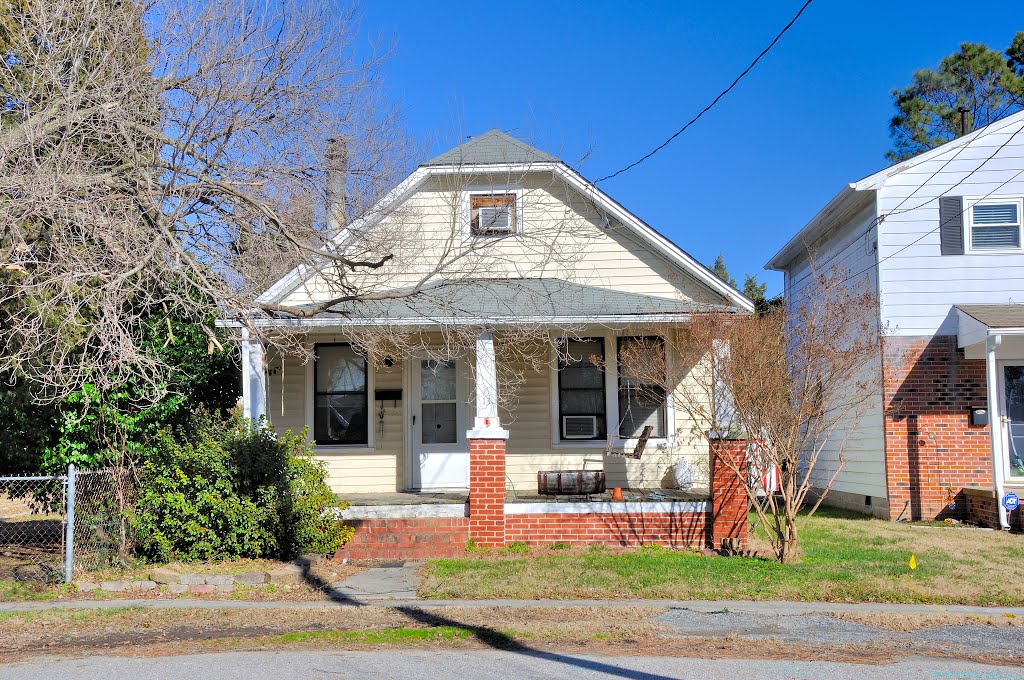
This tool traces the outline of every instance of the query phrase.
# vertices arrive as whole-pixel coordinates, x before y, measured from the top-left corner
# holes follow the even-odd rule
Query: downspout
[[[1003,490],[1005,481],[1003,459],[1003,418],[999,411],[998,386],[998,374],[996,360],[996,351],[1002,341],[1002,337],[999,333],[987,337],[986,350],[986,364],[990,438],[993,469],[993,482],[996,504],[1000,527],[1004,530],[1009,530],[1009,526],[1006,509],[1002,505]]]

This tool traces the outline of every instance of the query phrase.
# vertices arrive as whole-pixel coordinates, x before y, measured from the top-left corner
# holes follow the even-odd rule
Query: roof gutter
[[[804,252],[830,228],[846,216],[867,204],[869,198],[875,189],[862,189],[852,183],[847,185],[837,194],[792,238],[764,265],[766,270],[782,271],[797,257]]]

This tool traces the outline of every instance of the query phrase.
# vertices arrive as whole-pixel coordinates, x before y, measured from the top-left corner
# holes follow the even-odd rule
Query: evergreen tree
[[[766,299],[767,283],[758,283],[756,275],[745,274],[744,284],[742,290],[743,294],[757,304],[763,303]]]
[[[711,269],[716,275],[731,286],[736,287],[737,283],[735,279],[731,277],[725,264],[723,254],[720,253]]]
[[[961,109],[966,109],[971,129],[977,129],[1024,108],[1024,30],[1014,37],[1010,46],[1004,53],[979,43],[962,43],[959,51],[942,58],[937,69],[921,69],[914,73],[911,86],[891,92],[897,112],[890,122],[890,133],[894,147],[886,154],[889,161],[900,162],[958,137],[961,133]]]

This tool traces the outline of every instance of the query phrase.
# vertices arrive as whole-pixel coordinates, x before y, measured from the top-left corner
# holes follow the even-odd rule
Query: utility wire
[[[761,59],[767,55],[783,36],[796,22],[814,0],[807,0],[791,20],[783,28],[763,51],[751,62],[747,68],[736,77],[729,86],[725,89],[709,104],[681,128],[661,144],[639,159],[621,169],[594,182],[596,184],[615,177],[641,164],[667,146],[701,118],[710,110],[742,80],[757,64]]]
[[[917,238],[859,271],[845,277],[834,285],[841,285],[873,269],[877,268],[884,262],[900,254],[909,248],[919,243],[927,237],[939,231],[942,227],[956,219],[959,216],[951,216]],[[962,184],[990,161],[1024,131],[1024,126],[1021,126],[990,155],[955,185],[945,192],[929,200],[937,201],[946,196],[954,189]],[[984,201],[1011,182],[1024,175],[1024,168],[1000,183],[977,201]],[[809,289],[801,290],[802,296],[806,296],[814,292]],[[875,224],[882,222],[889,215],[883,215]],[[906,209],[905,212],[913,209]]]
[[[923,202],[911,207],[901,210],[902,206],[935,178],[945,170],[947,166],[959,157],[970,145],[995,131],[991,125],[983,129],[968,143],[962,144],[953,155],[944,162],[925,180],[919,183],[914,190],[901,200],[895,207],[884,214],[875,216],[867,225],[866,231],[876,227],[886,219],[892,216],[919,209],[931,202],[946,195],[977,172],[1012,140],[1016,135],[1012,136],[1008,141],[1003,143],[995,152],[985,159],[962,179],[945,193],[937,197],[928,198]],[[843,255],[844,251],[840,250],[821,262],[815,262],[817,268],[826,266],[839,256]],[[813,275],[813,272],[809,272],[800,279],[790,284],[795,286]],[[903,171],[912,170],[916,165],[907,168]],[[858,273],[844,280],[855,277]],[[805,248],[809,249],[805,242]]]

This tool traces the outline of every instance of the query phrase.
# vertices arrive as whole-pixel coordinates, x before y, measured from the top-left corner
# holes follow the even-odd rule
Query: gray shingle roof
[[[361,301],[336,305],[331,311],[318,314],[316,318],[334,318],[354,321],[367,319],[416,322],[461,318],[478,321],[513,322],[518,319],[581,320],[612,316],[627,317],[642,315],[681,315],[699,312],[740,312],[738,308],[630,293],[549,278],[442,281],[428,285],[414,294],[387,300]]]
[[[472,139],[425,162],[424,166],[502,164],[506,163],[523,164],[545,162],[557,162],[557,158],[539,150],[496,129],[493,129]]]

